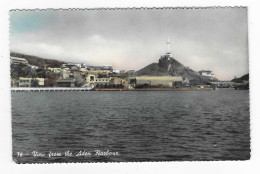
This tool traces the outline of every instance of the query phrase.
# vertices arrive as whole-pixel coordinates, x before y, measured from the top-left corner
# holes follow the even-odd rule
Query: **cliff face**
[[[213,80],[207,77],[199,75],[194,71],[191,69],[186,67],[182,64],[173,58],[170,57],[166,55],[162,57],[161,57],[158,63],[153,63],[137,71],[136,75],[139,76],[145,75],[150,76],[181,76],[188,79],[192,85],[201,84],[207,84],[211,81],[216,80],[218,79],[213,79]]]

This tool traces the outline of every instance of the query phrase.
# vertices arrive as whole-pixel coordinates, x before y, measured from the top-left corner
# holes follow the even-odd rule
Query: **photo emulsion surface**
[[[198,8],[106,9],[14,10],[10,10],[10,66],[13,160],[17,163],[101,162],[142,162],[165,161],[205,161],[228,160],[250,160],[249,72],[248,57],[248,40],[247,7]]]

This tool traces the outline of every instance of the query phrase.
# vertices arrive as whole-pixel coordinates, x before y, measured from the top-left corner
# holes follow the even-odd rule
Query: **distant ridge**
[[[243,76],[239,78],[235,78],[230,81],[238,83],[243,83],[243,81],[249,81],[249,74],[247,74],[243,75]]]
[[[194,85],[199,84],[209,84],[209,82],[214,81],[218,81],[216,78],[212,79],[208,77],[200,75],[198,73],[191,69],[186,67],[175,59],[166,54],[167,55],[163,56],[160,58],[158,63],[153,63],[143,68],[136,72],[136,75],[139,76],[145,75],[150,76],[182,76],[183,79],[187,78],[190,82],[190,83]]]
[[[51,67],[59,67],[63,64],[67,62],[61,61],[50,59],[43,58],[31,55],[24,54],[20,53],[12,52],[11,51],[10,56],[14,57],[23,58],[27,60],[30,65],[34,65],[39,67],[42,68],[46,65],[50,66]]]

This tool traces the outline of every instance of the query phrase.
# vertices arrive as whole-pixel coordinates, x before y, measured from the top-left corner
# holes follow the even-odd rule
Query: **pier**
[[[59,87],[43,88],[37,88],[23,87],[19,87],[17,88],[11,88],[11,92],[53,92],[57,91],[55,92],[62,91],[89,91],[93,89],[85,88],[79,88],[63,87]]]
[[[211,88],[137,88],[133,89],[123,88],[84,88],[80,88],[62,87],[64,88],[59,87],[45,88],[40,88],[20,87],[18,88],[11,88],[11,91],[14,92],[53,92],[72,91],[210,91],[213,89]]]

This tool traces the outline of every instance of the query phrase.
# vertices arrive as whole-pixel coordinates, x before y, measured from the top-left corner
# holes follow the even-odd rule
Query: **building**
[[[126,81],[124,79],[116,77],[111,77],[110,79],[110,83],[113,84],[117,85],[120,84],[126,84]]]
[[[83,68],[79,69],[79,71],[84,73],[88,71],[86,68]]]
[[[128,70],[127,73],[131,74],[135,74],[136,71],[134,70]]]
[[[11,78],[11,87],[19,87],[19,79]]]
[[[75,87],[75,80],[73,79],[58,79],[57,82],[56,86],[59,87]]]
[[[214,78],[214,75],[212,71],[208,70],[203,70],[199,71],[199,74],[203,76]]]
[[[82,66],[82,64],[80,63],[74,63],[70,62],[66,64],[62,64],[62,68],[68,67],[67,68],[77,67],[79,70]]]
[[[36,70],[40,67],[34,65],[30,65],[28,63],[28,65],[32,70]]]
[[[136,79],[136,86],[140,86],[145,85],[152,86],[169,87],[182,87],[183,80],[181,76],[173,76],[175,77],[169,76],[137,76]]]
[[[108,74],[112,72],[109,70],[104,70],[98,69],[96,70],[88,70],[87,72],[90,74]]]
[[[60,78],[63,79],[68,79],[70,75],[70,73],[69,69],[65,69],[67,68],[63,69],[60,71]]]
[[[87,85],[88,84],[92,83],[99,84],[110,84],[110,78],[99,78],[94,74],[88,74],[85,79]]]
[[[114,68],[110,65],[104,65],[102,66],[88,66],[87,69],[92,70],[109,70],[111,73],[113,69]]]
[[[60,68],[53,68],[49,67],[45,69],[47,69],[47,70],[56,74],[60,74],[60,73],[62,69]]]
[[[31,78],[19,77],[19,82],[18,80],[19,86],[20,87],[43,87],[44,85],[44,78]]]
[[[190,82],[188,78],[184,78],[183,82],[183,86],[187,87],[190,86]]]
[[[72,78],[75,80],[75,86],[78,87],[83,86],[85,83],[85,79],[84,79],[81,71],[77,70],[73,71],[72,70],[73,76]],[[85,75],[84,76],[85,78]]]
[[[27,65],[28,63],[28,61],[27,60],[23,58],[11,57],[11,64],[23,64]]]
[[[120,73],[120,70],[114,69],[111,71],[114,73]]]

